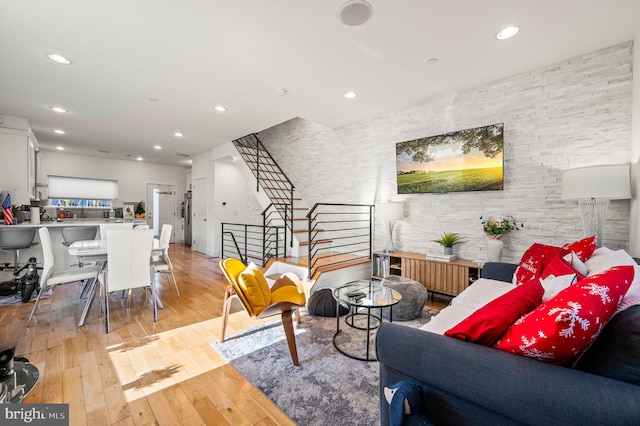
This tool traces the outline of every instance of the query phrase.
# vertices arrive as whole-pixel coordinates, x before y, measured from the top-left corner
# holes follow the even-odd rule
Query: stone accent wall
[[[486,260],[486,240],[479,220],[480,216],[500,216],[510,214],[525,225],[524,229],[506,236],[504,261],[516,261],[534,241],[558,245],[582,238],[582,224],[577,203],[560,200],[560,174],[563,169],[581,166],[630,162],[631,152],[632,58],[633,43],[630,41],[453,94],[443,94],[413,106],[333,130],[298,117],[259,133],[262,141],[292,181],[309,206],[317,202],[364,203],[405,200],[406,219],[396,222],[395,239],[396,249],[416,252],[441,251],[440,245],[430,242],[444,232],[458,232],[469,241],[454,248],[461,258]],[[395,168],[395,143],[495,123],[504,123],[504,168],[505,182],[503,191],[404,195],[397,195]],[[629,235],[629,201],[611,201],[603,244],[614,249],[627,248]],[[374,248],[384,247],[385,227],[378,221]]]

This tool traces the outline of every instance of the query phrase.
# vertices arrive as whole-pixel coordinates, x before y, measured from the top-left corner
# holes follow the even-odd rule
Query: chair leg
[[[294,310],[294,312],[296,319],[297,324],[300,325],[301,323],[301,317],[299,308],[298,308]]]
[[[299,365],[294,331],[292,317],[292,311],[290,310],[288,311],[282,312],[282,322],[287,340],[293,363],[294,367]]]
[[[227,288],[225,293],[225,297],[223,309],[223,314],[221,334],[220,343],[224,342],[230,308],[232,300],[231,297],[231,288]]]
[[[153,282],[151,282],[151,295],[153,307],[153,321],[157,323],[158,311],[156,290],[156,288]]]
[[[172,278],[173,284],[174,285],[177,295],[177,297],[180,298],[180,295],[173,271],[174,270],[170,270],[171,280]]]
[[[38,294],[33,307],[30,315],[27,322],[26,327],[28,327],[34,315],[38,305],[40,299],[42,295],[45,291],[46,289],[46,285],[43,285],[39,293]]]
[[[92,284],[91,285],[91,280],[87,279],[88,280],[84,280],[84,284],[83,289],[81,293],[80,299],[84,300],[85,298],[86,300],[87,295]]]
[[[174,275],[172,263],[168,255],[166,257],[165,255],[165,260],[169,268],[169,272],[171,275],[175,289],[176,289],[177,297],[180,298],[180,295],[175,277]]]
[[[103,291],[104,310],[105,326],[105,333],[109,333],[110,329],[109,318],[109,296],[108,292],[106,288],[104,288]]]

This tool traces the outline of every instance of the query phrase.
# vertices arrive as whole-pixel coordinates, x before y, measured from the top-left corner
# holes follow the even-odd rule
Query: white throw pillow
[[[557,276],[550,275],[544,280],[540,279],[540,283],[544,289],[544,293],[542,299],[542,303],[546,302],[551,299],[561,291],[573,284],[577,282],[577,274],[569,274],[555,277]]]
[[[573,251],[562,258],[569,263],[575,271],[584,276],[587,276],[588,272],[587,266],[585,264]]]
[[[622,250],[614,251],[606,247],[602,247],[595,250],[594,254],[585,262],[588,270],[588,277],[605,271],[614,266],[622,266],[629,265],[634,266],[634,270],[635,274],[632,283],[615,313],[617,313],[631,306],[640,304],[640,267],[630,255],[626,251]]]

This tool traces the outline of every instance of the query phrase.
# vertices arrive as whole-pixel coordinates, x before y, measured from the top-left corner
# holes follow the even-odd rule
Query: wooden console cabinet
[[[373,277],[379,279],[392,275],[402,276],[420,282],[429,291],[454,296],[458,294],[480,277],[482,266],[469,260],[461,259],[446,261],[427,259],[424,254],[405,252],[395,252],[391,253],[373,253]]]

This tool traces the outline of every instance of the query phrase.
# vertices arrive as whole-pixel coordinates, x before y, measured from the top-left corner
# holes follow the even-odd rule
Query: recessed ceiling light
[[[153,148],[157,150],[161,150],[163,148],[159,145],[154,145],[154,146]]]
[[[279,88],[276,90],[276,94],[279,96],[283,96],[287,94],[287,89],[285,88]]]
[[[61,55],[52,53],[47,55],[49,59],[50,59],[58,63],[66,65],[71,64],[71,61],[67,58]]]
[[[348,92],[344,94],[344,97],[348,99],[352,99],[357,97],[357,94],[354,92]]]
[[[67,109],[59,106],[50,106],[49,108],[54,111],[60,113],[67,113],[68,111]]]
[[[191,160],[190,158],[188,161],[189,164],[192,164],[193,162],[192,158]]]
[[[215,110],[219,112],[224,112],[228,110],[224,107],[225,106],[220,105],[218,105],[214,107]]]
[[[505,40],[510,38],[516,35],[519,31],[519,27],[515,26],[510,26],[503,29],[496,34],[496,38],[500,40]]]
[[[111,152],[107,150],[103,150],[101,149],[96,151],[100,153],[108,154]]]
[[[176,137],[180,138],[184,136],[183,133],[179,132],[175,132],[174,135]]]
[[[135,160],[139,161],[143,161],[143,157],[139,156],[135,158],[137,159]]]
[[[433,57],[427,60],[427,64],[433,65],[437,63],[438,63],[438,58]]]
[[[56,129],[55,131],[54,129],[54,133],[62,135],[66,134],[66,132],[65,131],[60,129]]]
[[[58,146],[57,145],[56,150],[63,151],[65,148],[62,146]]]

